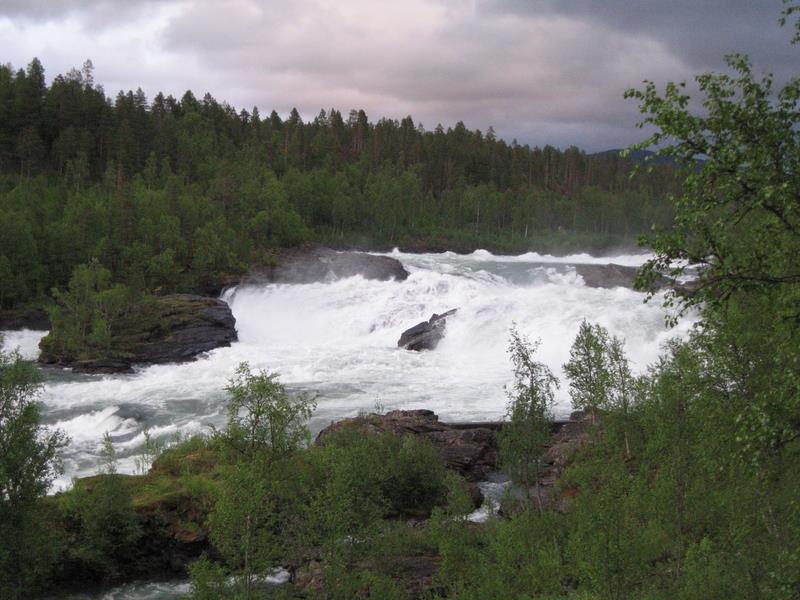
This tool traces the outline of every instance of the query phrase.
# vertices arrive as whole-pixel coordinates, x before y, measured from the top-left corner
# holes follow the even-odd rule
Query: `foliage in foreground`
[[[7,355],[0,352],[0,541],[0,597],[16,598],[35,590],[56,560],[59,540],[48,540],[46,523],[38,503],[60,471],[59,452],[69,441],[63,433],[49,431],[40,423],[37,399],[40,377],[35,367],[15,353]]]

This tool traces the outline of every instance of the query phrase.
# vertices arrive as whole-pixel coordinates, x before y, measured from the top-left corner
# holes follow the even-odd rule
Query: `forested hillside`
[[[253,264],[269,260],[271,249],[312,241],[365,248],[403,246],[420,249],[566,250],[631,242],[654,223],[668,223],[672,214],[664,195],[678,186],[673,167],[663,166],[630,180],[630,164],[615,153],[590,156],[578,149],[534,148],[497,139],[493,131],[471,131],[462,123],[428,130],[410,118],[370,122],[364,111],[323,111],[308,123],[294,109],[285,121],[274,111],[268,116],[237,109],[206,94],[200,101],[190,90],[180,100],[160,94],[149,100],[141,89],[108,97],[94,79],[91,61],[47,83],[43,65],[35,58],[25,69],[0,66],[0,307],[11,308],[46,296],[53,287],[64,287],[76,266],[96,260],[134,291],[192,289]]]

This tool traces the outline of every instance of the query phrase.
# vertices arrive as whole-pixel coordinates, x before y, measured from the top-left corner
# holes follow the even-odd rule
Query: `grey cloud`
[[[71,16],[80,17],[87,29],[124,24],[131,19],[146,16],[149,10],[160,5],[177,4],[180,0],[1,0],[0,5],[0,17],[28,24],[58,21]]]
[[[366,18],[357,29],[333,9],[320,9],[314,2],[298,3],[249,3],[243,12],[222,17],[207,5],[191,7],[166,31],[166,43],[172,50],[201,58],[218,77],[230,82],[250,81],[247,102],[269,109],[273,103],[284,110],[295,104],[305,116],[314,114],[322,107],[365,107],[373,117],[386,115],[398,118],[410,113],[430,127],[439,122],[450,124],[462,119],[471,128],[494,126],[504,136],[526,142],[603,146],[599,132],[614,133],[626,122],[630,128],[637,118],[635,108],[622,100],[622,91],[648,77],[680,75],[682,65],[650,40],[617,35],[609,27],[543,19],[536,22],[502,14],[482,15],[464,9],[464,2],[438,3],[439,18],[418,27],[414,19],[395,24],[400,32],[386,31]],[[642,72],[641,58],[655,62]]]
[[[323,0],[188,0],[181,2],[142,0],[127,3],[130,15],[113,14],[117,3],[105,0],[83,3],[62,0],[56,4],[13,0],[0,7],[0,15],[12,13],[33,23],[58,13],[73,15],[84,28],[93,21],[99,31],[151,31],[141,54],[149,59],[126,66],[122,56],[90,54],[100,72],[109,65],[108,89],[143,87],[150,95],[159,89],[179,95],[189,87],[199,95],[207,91],[238,106],[285,113],[295,105],[308,118],[323,108],[364,108],[372,118],[413,116],[431,129],[439,122],[449,126],[462,119],[471,129],[494,126],[500,136],[533,144],[578,145],[591,150],[623,145],[639,139],[643,133],[633,127],[639,117],[635,105],[622,99],[623,91],[647,78],[660,82],[690,78],[695,72],[720,65],[722,53],[744,50],[788,73],[795,67],[789,33],[776,27],[781,1],[656,2],[523,0],[407,0],[403,3],[378,0],[327,1]],[[57,7],[43,18],[44,4]],[[128,43],[124,56],[134,54]],[[136,16],[136,25],[124,25]]]
[[[638,32],[662,41],[691,66],[696,69],[716,68],[723,64],[723,56],[735,52],[747,53],[758,66],[768,68],[780,74],[791,74],[797,65],[797,49],[791,47],[790,42],[793,33],[790,27],[778,28],[778,20],[784,5],[782,0],[570,0],[480,0],[481,10],[486,14],[513,14],[528,18],[539,18],[543,15],[560,16],[602,23],[624,33]]]

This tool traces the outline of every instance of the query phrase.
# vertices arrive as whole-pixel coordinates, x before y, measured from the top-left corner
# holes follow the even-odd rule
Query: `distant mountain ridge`
[[[625,158],[635,163],[643,163],[647,161],[651,164],[662,166],[681,167],[680,163],[670,156],[658,156],[655,152],[647,150],[632,150]],[[594,157],[600,157],[612,155],[620,156],[624,149],[617,148],[602,151],[587,155]],[[698,159],[698,163],[704,162]]]

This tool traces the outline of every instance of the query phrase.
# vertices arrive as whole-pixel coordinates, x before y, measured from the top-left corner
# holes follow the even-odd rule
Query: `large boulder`
[[[398,341],[397,345],[402,348],[415,351],[435,349],[439,342],[444,336],[446,325],[446,319],[456,313],[457,309],[452,309],[440,315],[434,313],[428,321],[424,321],[404,331]]]
[[[56,353],[47,335],[40,344],[40,362],[72,367],[77,370],[88,372],[128,372],[135,363],[147,364],[190,361],[200,354],[219,347],[228,346],[237,339],[235,320],[228,305],[219,299],[187,294],[176,294],[147,299],[133,307],[129,314],[114,323],[109,347],[101,351],[90,347],[77,359],[68,360]]]
[[[623,287],[636,290],[635,285],[638,267],[620,265],[612,263],[607,265],[595,264],[580,264],[575,266],[576,273],[581,276],[586,286],[598,288],[606,288]],[[698,284],[694,281],[680,282],[665,276],[659,276],[649,284],[647,291],[654,291],[666,288],[670,288],[679,294],[685,296],[690,296],[696,292]]]
[[[148,321],[129,319],[126,325],[130,327],[124,340],[135,362],[160,363],[190,360],[200,354],[218,347],[228,346],[238,339],[235,327],[235,320],[228,304],[219,299],[187,294],[178,294],[157,298],[150,310],[155,318]]]
[[[298,284],[323,282],[360,275],[366,279],[379,280],[405,280],[409,274],[398,260],[385,256],[379,256],[361,252],[345,251],[341,252],[323,247],[305,247],[283,250],[276,258],[274,264],[253,269],[242,278],[241,284],[284,283]]]
[[[395,410],[382,415],[374,414],[341,420],[322,430],[316,438],[315,444],[325,444],[333,433],[346,429],[354,429],[368,435],[382,434],[405,435],[414,435],[427,440],[438,450],[447,468],[454,470],[470,481],[484,481],[489,473],[497,469],[498,447],[496,432],[500,424],[492,423],[465,425],[442,423],[436,414],[429,410]]]
[[[580,264],[575,266],[576,273],[583,278],[585,285],[589,287],[604,288],[624,287],[633,289],[638,268],[636,267],[625,266],[611,263],[606,265],[596,264]]]

